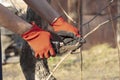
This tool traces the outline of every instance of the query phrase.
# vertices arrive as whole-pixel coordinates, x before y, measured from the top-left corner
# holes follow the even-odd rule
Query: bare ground
[[[106,44],[102,44],[104,45],[99,45],[92,48],[88,50],[84,50],[83,53],[83,58],[82,73],[81,70],[81,60],[79,56],[79,54],[72,54],[66,59],[65,60],[57,70],[54,74],[54,75],[57,79],[58,80],[120,80],[120,71],[118,54],[118,50],[116,48],[112,48]],[[25,80],[24,76],[21,70],[19,63],[15,63],[17,64],[9,64],[3,65],[3,80]],[[54,58],[51,58],[47,61],[49,61],[49,66],[51,71],[64,55],[62,56],[58,56]]]

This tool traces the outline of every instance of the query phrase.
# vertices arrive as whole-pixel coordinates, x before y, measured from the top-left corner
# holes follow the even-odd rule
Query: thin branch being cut
[[[46,80],[50,80],[49,79],[57,69],[64,60],[72,53],[71,49],[60,61],[53,70],[47,78]]]
[[[63,61],[73,52],[73,50],[69,50],[71,51],[68,51],[66,55],[59,61],[61,62],[58,62],[58,63],[51,73],[50,74],[46,80],[50,80],[49,79],[54,73]],[[111,19],[109,20],[107,20],[99,24],[98,25],[98,26],[88,33],[83,37],[84,39],[94,32],[107,23],[111,21]],[[112,19],[114,20],[120,17],[120,15],[114,18]],[[75,46],[77,46],[81,43],[78,42],[78,44],[77,42]]]

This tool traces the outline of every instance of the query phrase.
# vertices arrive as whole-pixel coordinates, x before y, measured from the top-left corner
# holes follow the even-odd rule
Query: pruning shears
[[[85,43],[86,43],[86,40],[81,37],[76,38],[72,39],[76,41],[76,43],[72,45],[68,45],[67,43],[71,41],[65,42],[62,40],[61,39],[57,40],[52,40],[51,42],[54,49],[57,54],[62,54],[67,52],[68,51],[72,50],[73,52],[79,48]],[[60,36],[59,37],[60,39]]]

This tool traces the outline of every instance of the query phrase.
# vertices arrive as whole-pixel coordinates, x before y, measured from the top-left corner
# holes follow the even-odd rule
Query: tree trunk
[[[34,52],[32,52],[32,51],[28,44],[25,42],[22,49],[22,53],[20,59],[20,64],[23,72],[25,76],[26,80],[46,80],[46,79],[49,75],[50,74],[47,62],[47,59],[36,59],[34,56]],[[45,29],[46,27],[47,29],[48,24],[45,22],[37,15],[29,8],[28,9],[27,16],[27,20],[28,22],[35,21],[36,24],[40,26],[47,26],[43,28]],[[52,75],[49,80],[56,80]]]
[[[27,43],[24,43],[21,56],[20,59],[20,64],[22,68],[22,70],[25,76],[26,80],[46,80],[46,79],[49,75],[49,73],[50,75],[49,70],[47,62],[47,59],[36,59],[34,56],[34,54]],[[56,80],[53,76],[48,80]]]

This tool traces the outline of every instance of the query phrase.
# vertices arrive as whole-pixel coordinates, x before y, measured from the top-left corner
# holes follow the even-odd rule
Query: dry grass
[[[112,48],[108,45],[106,44],[102,44],[104,45],[99,45],[92,48],[88,50],[83,51],[83,67],[82,76],[83,80],[120,80],[119,77],[119,67],[118,54],[117,49]],[[59,80],[81,80],[81,69],[80,64],[81,62],[79,56],[78,58],[78,54],[73,54],[69,56],[62,64],[55,73],[54,76]],[[25,80],[20,68],[19,63],[17,64],[12,64],[4,65],[3,68],[3,75],[4,79],[2,80]],[[54,58],[50,58],[49,61],[50,70],[52,70],[54,67],[59,61],[63,56],[58,56]]]

